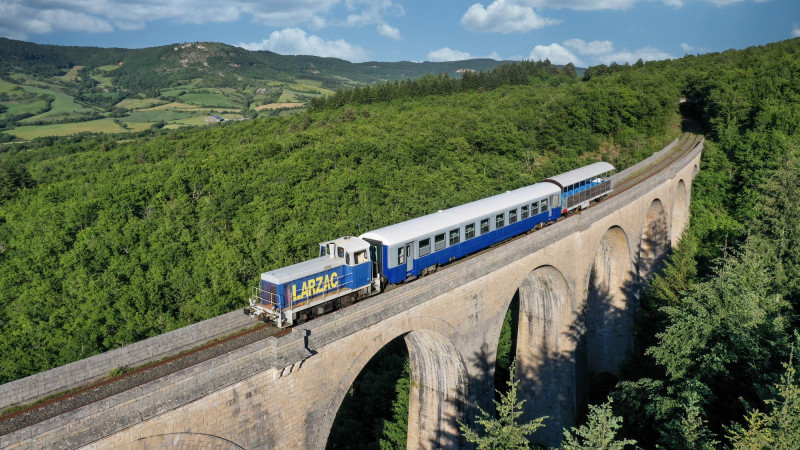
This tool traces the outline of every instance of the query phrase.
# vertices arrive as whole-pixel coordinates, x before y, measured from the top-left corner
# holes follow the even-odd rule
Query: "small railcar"
[[[433,272],[440,266],[556,220],[570,211],[588,206],[590,202],[607,195],[614,189],[609,174],[615,169],[610,163],[599,162],[549,178],[539,183],[368,232],[358,237],[349,236],[321,243],[319,258],[263,273],[245,312],[283,327],[306,320],[335,308],[346,306],[362,297],[379,293],[389,284],[397,284]]]

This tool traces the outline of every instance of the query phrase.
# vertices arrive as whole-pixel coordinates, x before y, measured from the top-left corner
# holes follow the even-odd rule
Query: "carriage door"
[[[413,269],[414,258],[413,255],[413,242],[412,242],[405,244],[405,252],[406,258],[407,272],[411,272]]]

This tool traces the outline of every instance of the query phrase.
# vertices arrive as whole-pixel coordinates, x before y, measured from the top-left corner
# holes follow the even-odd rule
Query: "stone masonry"
[[[404,338],[410,351],[411,377],[408,448],[461,448],[456,421],[472,422],[477,407],[491,409],[495,354],[503,319],[516,292],[520,297],[520,322],[517,340],[517,372],[526,400],[526,418],[550,415],[549,433],[538,437],[543,444],[555,444],[560,438],[560,427],[571,425],[589,373],[616,374],[616,365],[632,347],[629,329],[643,279],[654,271],[665,251],[676,242],[687,222],[691,185],[700,163],[702,144],[645,182],[569,218],[462,261],[436,273],[309,322],[280,337],[272,337],[74,411],[1,437],[1,448],[163,448],[179,446],[187,448],[324,448],[338,408],[359,372],[380,349],[396,338]]]

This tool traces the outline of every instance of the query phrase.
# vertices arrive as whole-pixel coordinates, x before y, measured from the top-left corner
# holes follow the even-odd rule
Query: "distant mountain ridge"
[[[328,57],[282,55],[268,51],[252,51],[220,43],[206,42],[184,43],[137,49],[45,45],[0,38],[0,77],[7,77],[15,71],[38,76],[61,76],[74,66],[83,66],[88,70],[116,64],[119,68],[112,77],[118,87],[132,91],[164,88],[199,78],[203,79],[205,85],[217,87],[235,87],[266,79],[289,82],[297,78],[317,80],[327,89],[420,77],[427,73],[447,73],[451,76],[458,76],[459,70],[468,69],[479,71],[490,70],[504,62],[490,59],[475,59],[452,62],[376,62],[352,63],[341,59]]]
[[[376,62],[354,63],[330,57],[282,55],[268,51],[254,51],[214,42],[192,42],[137,49],[45,45],[0,38],[0,132],[0,141],[82,133],[117,133],[142,130],[152,127],[174,128],[207,124],[208,117],[236,120],[252,118],[259,114],[286,114],[305,107],[313,99],[345,89],[373,84],[414,79],[427,74],[445,73],[457,78],[465,71],[488,71],[504,63],[489,59],[477,59],[453,62]]]

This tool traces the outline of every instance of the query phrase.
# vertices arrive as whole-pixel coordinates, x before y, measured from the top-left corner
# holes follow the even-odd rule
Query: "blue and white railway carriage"
[[[250,300],[250,307],[244,311],[263,319],[270,319],[280,327],[292,325],[300,318],[310,318],[332,309],[334,300],[343,301],[354,300],[357,296],[370,294],[372,290],[371,264],[368,253],[369,245],[365,240],[350,236],[326,242],[320,243],[320,256],[314,259],[268,272],[262,273],[260,282]]]
[[[542,181],[556,184],[561,190],[561,202],[562,214],[579,207],[584,208],[588,207],[591,201],[608,194],[613,191],[612,180],[609,174],[616,168],[607,162],[598,162],[547,179]]]
[[[399,283],[433,269],[437,266],[482,249],[516,235],[532,229],[541,223],[558,219],[562,213],[559,207],[560,188],[551,183],[538,183],[529,186],[365,233],[359,237],[369,243],[374,278],[382,277],[384,282]]]

